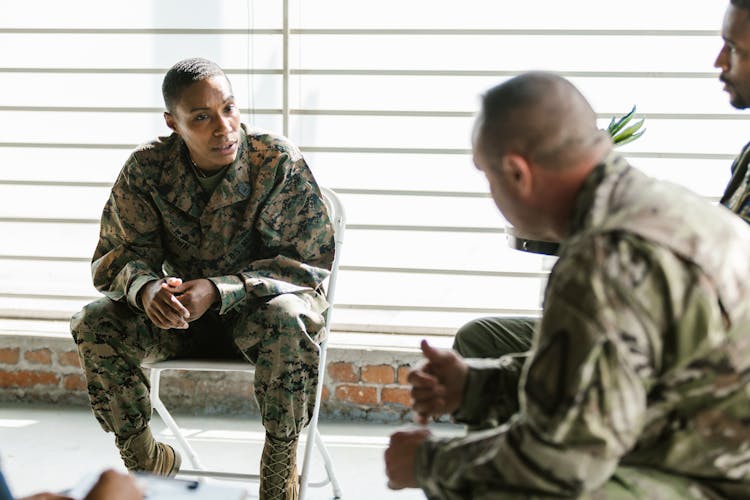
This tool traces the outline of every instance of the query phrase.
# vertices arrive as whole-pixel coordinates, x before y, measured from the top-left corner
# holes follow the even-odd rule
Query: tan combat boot
[[[123,460],[128,470],[133,471],[143,471],[162,476],[175,476],[179,470],[181,463],[181,458],[178,452],[169,445],[155,441],[150,429],[146,427],[143,431],[124,440],[117,438],[116,442]]]
[[[299,487],[296,463],[297,438],[290,441],[278,439],[266,434],[265,443],[261,459],[260,476],[260,500],[297,500]]]

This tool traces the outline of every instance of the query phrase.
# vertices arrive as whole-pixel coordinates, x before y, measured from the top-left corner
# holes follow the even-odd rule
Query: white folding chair
[[[334,226],[335,234],[335,255],[327,288],[326,296],[330,305],[326,317],[326,338],[319,344],[319,374],[316,392],[316,399],[312,416],[307,429],[307,437],[301,471],[299,498],[304,500],[308,487],[323,487],[330,483],[334,494],[334,498],[341,498],[342,493],[333,468],[333,463],[318,429],[318,420],[325,374],[327,345],[334,305],[334,298],[340,255],[345,227],[345,214],[341,202],[332,190],[322,187],[323,198]],[[206,470],[198,457],[196,452],[159,397],[160,373],[165,370],[204,371],[236,371],[254,373],[254,365],[240,358],[236,360],[185,359],[176,359],[151,363],[143,362],[142,367],[150,369],[150,379],[151,389],[150,396],[152,408],[156,411],[173,434],[192,465],[194,469],[181,469],[180,474],[232,479],[259,480],[259,474],[251,474]],[[313,447],[317,448],[323,460],[327,478],[317,482],[310,482],[310,467]]]

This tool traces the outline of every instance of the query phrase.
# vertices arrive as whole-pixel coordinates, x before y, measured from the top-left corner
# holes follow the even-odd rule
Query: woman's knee
[[[117,329],[117,325],[121,325],[123,316],[128,314],[128,306],[113,301],[107,298],[100,298],[84,306],[82,310],[77,313],[72,317],[70,325],[72,335],[78,345],[83,342],[93,340],[90,338],[92,333],[104,334]]]
[[[316,304],[305,295],[291,294],[281,294],[265,302],[258,308],[254,310],[247,316],[246,321],[259,326],[266,331],[280,332],[285,331],[303,331],[314,337],[324,325],[324,316],[316,310]]]
[[[302,359],[306,363],[318,364],[318,344],[321,339],[324,323],[323,316],[314,309],[304,297],[293,294],[282,294],[265,302],[259,307],[249,311],[233,325],[232,334],[235,346],[258,365],[274,365],[278,370],[278,366],[292,366]]]

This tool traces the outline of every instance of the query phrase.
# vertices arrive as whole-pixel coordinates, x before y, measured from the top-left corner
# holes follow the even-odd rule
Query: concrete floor
[[[81,408],[11,406],[0,409],[0,454],[3,470],[15,496],[22,496],[43,490],[58,491],[70,488],[85,477],[107,468],[124,470],[111,435],[102,431],[89,411]],[[388,499],[401,500],[425,498],[420,490],[391,491],[387,488],[383,462],[383,455],[390,433],[400,426],[356,422],[320,422],[320,429],[334,463],[337,476],[345,499]],[[257,472],[264,433],[259,422],[227,418],[176,416],[178,423],[188,431],[189,441],[197,450],[205,465],[223,470]],[[159,417],[154,417],[152,427],[157,438],[170,443],[174,442]],[[308,498],[315,500],[333,498],[330,486],[311,489]],[[433,430],[438,434],[449,435],[462,432],[459,427],[438,423]],[[322,463],[318,455],[313,454],[313,481],[323,478]],[[251,498],[257,498],[257,484],[229,483],[247,488]]]

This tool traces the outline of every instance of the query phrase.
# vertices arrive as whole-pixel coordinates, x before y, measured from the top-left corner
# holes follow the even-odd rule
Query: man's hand
[[[417,451],[422,442],[426,440],[431,434],[429,430],[425,429],[415,429],[409,430],[398,431],[391,435],[389,445],[385,452],[386,474],[388,478],[388,487],[395,490],[405,488],[419,487],[416,480],[416,457]]]
[[[171,287],[169,289],[186,309],[189,313],[188,323],[198,319],[215,303],[220,300],[220,295],[215,285],[208,278],[188,281]]]
[[[141,290],[141,301],[145,312],[149,319],[158,327],[164,329],[187,329],[190,316],[190,312],[175,296],[175,287],[182,286],[182,279],[171,277],[170,278],[148,282]]]
[[[142,500],[144,497],[134,478],[127,474],[119,473],[113,470],[107,470],[102,473],[97,482],[87,495],[84,500]]]
[[[415,419],[418,423],[426,424],[430,416],[439,416],[446,413],[451,413],[459,408],[463,400],[463,393],[468,371],[468,367],[457,353],[451,350],[438,350],[429,345],[425,339],[420,345],[426,360],[416,368],[410,371],[407,380],[412,386],[411,394],[413,401],[413,408],[416,413]]]

